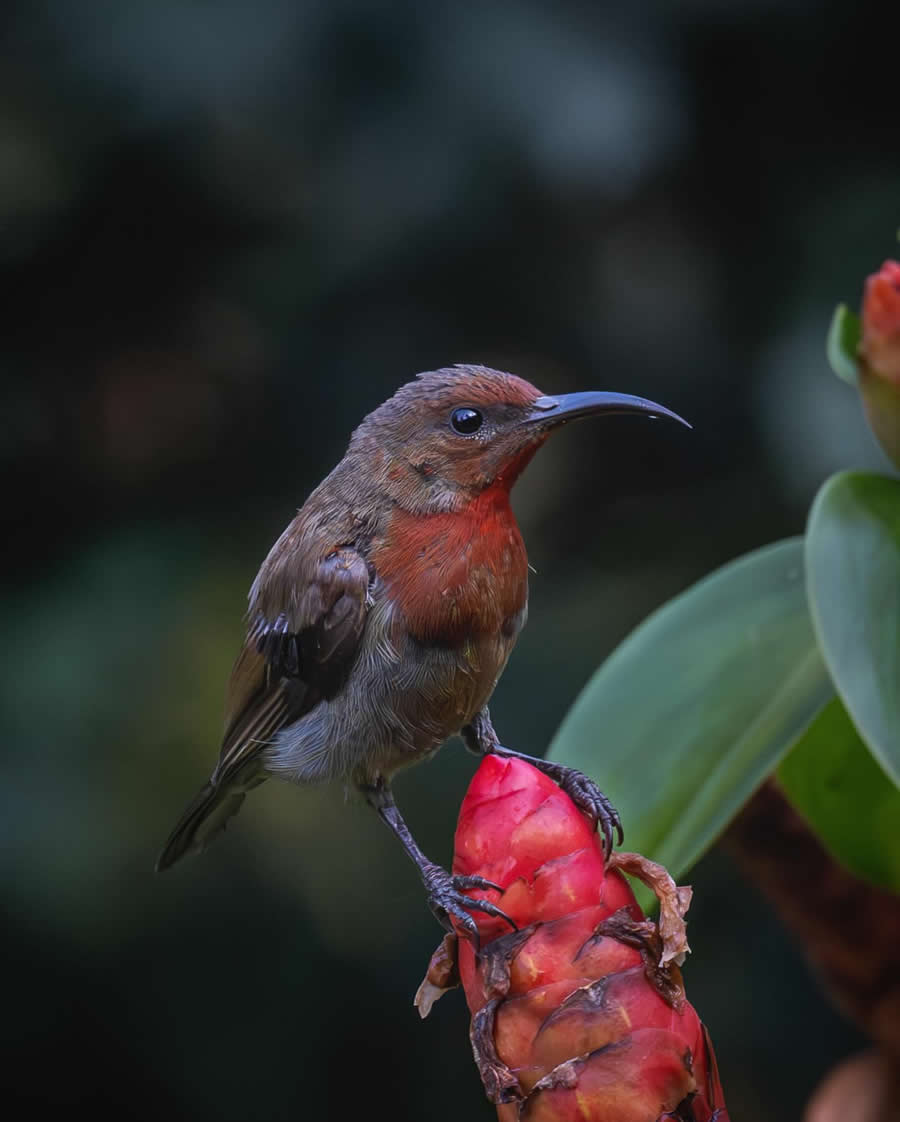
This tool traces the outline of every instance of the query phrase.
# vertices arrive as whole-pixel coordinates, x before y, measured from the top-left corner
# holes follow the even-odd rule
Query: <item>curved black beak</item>
[[[644,398],[612,392],[590,391],[554,396],[542,396],[535,401],[524,423],[550,427],[563,424],[582,417],[601,414],[641,413],[652,418],[666,417],[691,428],[690,424],[671,410]]]

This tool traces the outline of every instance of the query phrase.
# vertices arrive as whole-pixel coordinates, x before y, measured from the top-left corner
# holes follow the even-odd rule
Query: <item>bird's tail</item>
[[[224,783],[217,784],[209,781],[188,806],[170,835],[156,863],[156,871],[160,873],[188,854],[201,852],[215,835],[224,829],[228,819],[237,813],[244,799],[246,790],[255,783],[228,784]]]

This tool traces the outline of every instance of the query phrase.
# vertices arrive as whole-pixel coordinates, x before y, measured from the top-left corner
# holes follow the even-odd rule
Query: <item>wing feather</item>
[[[251,618],[247,636],[232,672],[227,693],[225,731],[219,761],[212,780],[215,785],[244,774],[279,730],[301,718],[321,700],[334,695],[344,683],[357,651],[367,617],[371,576],[367,561],[357,550],[346,546],[331,550],[312,567],[295,566],[296,582],[289,585],[282,561],[278,571],[267,573],[265,563],[251,595]]]

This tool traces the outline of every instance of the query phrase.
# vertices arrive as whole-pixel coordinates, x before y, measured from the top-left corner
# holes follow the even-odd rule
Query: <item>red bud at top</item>
[[[604,861],[601,841],[582,813],[551,779],[524,763],[491,755],[484,759],[469,788],[461,808],[455,840],[454,873],[483,876],[507,889],[502,907],[519,925],[556,919],[577,909],[603,903],[611,911],[634,904],[634,898],[622,877],[603,878]],[[483,941],[509,930],[503,920],[474,913]]]
[[[862,332],[861,353],[869,369],[874,373],[900,386],[900,263],[891,260],[884,262],[879,272],[871,275],[866,282],[862,313]]]
[[[859,349],[859,383],[867,419],[882,448],[895,465],[900,469],[900,263],[886,260],[879,272],[871,275],[866,283],[862,309],[862,336]]]

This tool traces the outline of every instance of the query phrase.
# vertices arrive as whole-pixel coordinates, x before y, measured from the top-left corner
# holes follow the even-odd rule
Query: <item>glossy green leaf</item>
[[[812,631],[804,588],[802,539],[796,538],[751,553],[712,574],[650,616],[603,663],[566,717],[550,748],[551,757],[581,769],[596,780],[618,808],[624,824],[627,846],[665,864],[676,877],[686,871],[711,843],[834,693]]]
[[[836,307],[827,335],[826,350],[828,360],[834,373],[843,380],[854,386],[858,385],[857,351],[861,335],[860,317],[854,313],[843,303]]]
[[[834,856],[854,873],[884,888],[900,893],[900,791],[875,761],[860,737],[840,700],[835,698],[819,715],[778,768],[778,778],[787,795]]]
[[[806,552],[807,579],[813,620],[834,684],[864,741],[895,783],[900,783],[900,481],[873,473],[847,472],[832,477],[821,489],[810,512]]]

